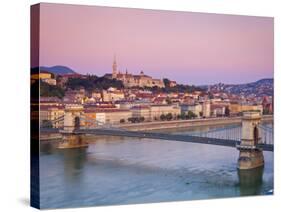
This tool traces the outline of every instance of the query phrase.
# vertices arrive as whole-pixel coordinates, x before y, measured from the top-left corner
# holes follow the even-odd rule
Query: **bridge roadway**
[[[194,143],[203,144],[217,145],[220,146],[232,147],[236,148],[241,142],[236,140],[215,138],[203,137],[187,135],[174,134],[162,133],[153,132],[135,131],[130,131],[114,129],[105,129],[97,128],[95,129],[82,129],[76,130],[75,129],[74,134],[89,134],[100,135],[117,136],[134,137],[143,138],[156,139],[167,140],[178,141]],[[261,148],[265,151],[273,151],[275,147],[271,144],[260,144],[257,146]]]

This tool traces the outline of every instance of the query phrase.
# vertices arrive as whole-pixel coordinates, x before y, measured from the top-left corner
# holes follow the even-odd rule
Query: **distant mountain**
[[[258,84],[262,84],[273,85],[273,81],[275,81],[271,78],[265,78],[267,79],[262,79],[255,82],[253,83]]]
[[[273,82],[274,82],[272,78],[268,78],[266,79],[262,79],[255,82],[250,83],[238,84],[225,84],[221,83],[210,86],[211,90],[217,90],[235,94],[247,96],[252,95],[258,96],[262,96],[266,95],[271,96],[273,95]]]
[[[41,71],[47,71],[52,73],[56,75],[74,74],[76,74],[78,73],[68,67],[64,66],[61,66],[57,65],[59,66],[54,66],[50,67],[42,66],[40,68]]]

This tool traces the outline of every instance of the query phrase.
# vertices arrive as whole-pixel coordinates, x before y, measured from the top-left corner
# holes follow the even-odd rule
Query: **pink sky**
[[[80,73],[91,73],[99,76],[111,72],[112,68],[113,55],[116,53],[118,68],[123,71],[127,68],[129,72],[138,73],[142,70],[147,74],[157,78],[162,78],[166,77],[181,83],[194,84],[207,84],[220,82],[233,83],[251,82],[263,78],[273,77],[274,56],[273,31],[273,18],[265,17],[242,16],[184,12],[116,8],[104,7],[51,4],[41,3],[40,26],[40,66],[65,65]]]

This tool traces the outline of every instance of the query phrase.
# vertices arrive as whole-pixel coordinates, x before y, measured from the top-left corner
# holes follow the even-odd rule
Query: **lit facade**
[[[125,87],[132,87],[136,86],[143,87],[155,87],[153,86],[161,87],[165,87],[163,80],[159,79],[153,79],[151,76],[145,75],[143,71],[141,71],[139,75],[135,75],[128,73],[127,69],[125,73],[121,73],[123,72],[117,70],[117,63],[115,57],[114,60],[112,67],[112,74],[107,74],[104,76],[112,79],[116,79],[122,81]]]

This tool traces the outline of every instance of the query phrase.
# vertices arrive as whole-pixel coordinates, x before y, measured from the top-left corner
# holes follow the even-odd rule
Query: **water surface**
[[[56,149],[57,142],[41,141],[40,172],[40,178],[41,204],[42,208],[50,208],[73,207],[108,205],[143,203],[170,201],[174,201],[232,197],[265,194],[273,188],[273,153],[264,151],[265,161],[264,168],[256,169],[251,172],[238,172],[236,166],[239,152],[235,148],[197,144],[174,141],[107,136],[90,136],[86,138],[90,143],[89,148],[75,149]],[[169,130],[170,133],[189,133],[187,129]],[[191,128],[191,132],[209,130],[209,127]]]

